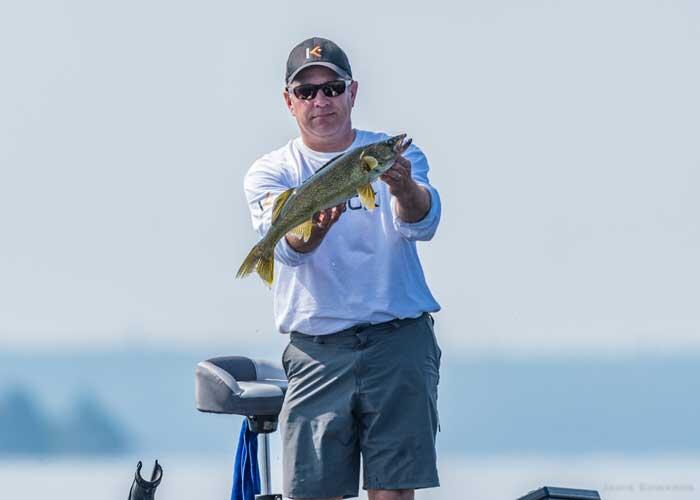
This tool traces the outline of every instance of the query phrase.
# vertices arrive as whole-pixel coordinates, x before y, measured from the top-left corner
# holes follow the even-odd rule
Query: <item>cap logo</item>
[[[321,48],[318,44],[312,49],[306,48],[306,58],[309,59],[313,56],[319,58],[321,57]]]

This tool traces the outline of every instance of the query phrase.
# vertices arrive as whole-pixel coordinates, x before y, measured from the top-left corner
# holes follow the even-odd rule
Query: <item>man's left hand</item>
[[[390,193],[397,199],[397,216],[406,222],[415,222],[420,220],[426,215],[430,208],[430,196],[427,190],[414,181],[411,174],[411,162],[402,156],[398,156],[393,166],[379,177],[388,185]]]
[[[398,156],[393,166],[379,177],[386,182],[392,195],[398,198],[405,197],[407,194],[415,192],[417,185],[411,175],[411,162],[402,156]]]

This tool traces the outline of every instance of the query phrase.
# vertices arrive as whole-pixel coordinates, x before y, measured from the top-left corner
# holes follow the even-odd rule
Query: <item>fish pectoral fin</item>
[[[275,199],[271,218],[271,222],[274,223],[281,213],[282,209],[293,192],[294,192],[295,188],[291,188],[281,193],[276,199]]]
[[[290,234],[292,234],[298,238],[303,239],[304,242],[307,242],[310,238],[313,226],[313,222],[310,220],[303,223],[289,231]]]
[[[365,168],[367,171],[371,171],[372,169],[376,168],[379,162],[378,161],[375,157],[371,156],[363,156],[361,159]]]
[[[359,187],[358,192],[359,198],[364,208],[371,211],[375,208],[375,194],[370,183]]]

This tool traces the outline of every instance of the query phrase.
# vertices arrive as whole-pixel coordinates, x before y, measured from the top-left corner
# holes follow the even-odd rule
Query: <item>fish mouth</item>
[[[412,142],[411,138],[406,139],[407,134],[403,133],[395,136],[390,140],[393,144],[392,148],[395,153],[399,155],[406,151]]]

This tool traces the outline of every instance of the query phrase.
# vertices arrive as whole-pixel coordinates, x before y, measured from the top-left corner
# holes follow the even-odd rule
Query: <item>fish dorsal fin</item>
[[[378,161],[375,157],[371,156],[367,155],[369,156],[364,156],[362,157],[362,161],[364,166],[367,171],[370,171],[378,166]]]
[[[370,183],[358,187],[358,193],[360,201],[364,208],[370,211],[374,210],[375,206],[375,194]]]
[[[346,153],[341,153],[337,155],[329,160],[317,170],[317,171],[321,170],[345,154]]]
[[[313,226],[313,224],[311,220],[303,223],[289,231],[290,233],[306,242],[310,239],[311,233]]]
[[[327,167],[332,163],[347,153],[341,153],[329,160],[316,170],[315,171],[312,175],[305,179],[301,184],[302,185],[306,184],[314,179]]]
[[[291,194],[294,192],[295,188],[290,188],[280,194],[275,200],[274,204],[271,218],[271,222],[274,223],[279,216],[281,212],[283,207],[286,203]]]
[[[325,163],[314,172],[314,176],[315,175],[328,166],[333,162],[339,158],[346,154],[347,153],[341,153],[336,156],[332,158]]]

